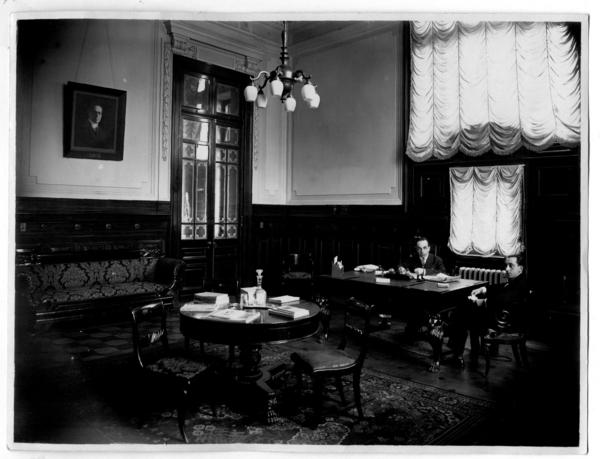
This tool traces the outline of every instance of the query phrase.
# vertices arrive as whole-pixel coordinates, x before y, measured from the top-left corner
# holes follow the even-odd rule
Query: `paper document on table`
[[[439,274],[431,275],[427,275],[423,276],[424,280],[435,282],[456,282],[460,280],[460,276],[451,276],[441,273],[437,273]]]
[[[250,311],[231,309],[224,309],[220,310],[217,310],[207,316],[211,318],[239,322],[243,322],[248,323],[252,322],[260,317],[260,312],[254,311]]]
[[[212,292],[200,292],[194,294],[194,301],[199,303],[203,303],[221,305],[227,305],[229,302],[229,297],[226,293]]]
[[[380,269],[381,268],[377,265],[371,264],[367,264],[363,265],[360,265],[354,268],[354,271],[363,272],[374,272]]]
[[[181,312],[200,312],[205,313],[214,312],[214,311],[227,308],[227,305],[216,304],[202,303],[190,302],[183,305],[180,309]]]

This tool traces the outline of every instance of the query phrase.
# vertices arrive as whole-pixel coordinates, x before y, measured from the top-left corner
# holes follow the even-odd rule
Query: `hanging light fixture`
[[[320,101],[320,97],[311,81],[311,75],[305,75],[302,70],[293,71],[289,63],[289,56],[287,48],[287,21],[283,22],[281,55],[280,56],[281,64],[274,69],[270,73],[266,71],[261,71],[254,77],[249,77],[252,83],[245,88],[244,93],[245,100],[248,102],[255,102],[258,107],[263,108],[267,106],[268,100],[264,90],[270,82],[270,89],[273,96],[278,96],[284,105],[286,111],[293,112],[296,106],[296,101],[292,93],[295,83],[304,83],[301,92],[301,96],[311,109],[316,109],[319,105]]]

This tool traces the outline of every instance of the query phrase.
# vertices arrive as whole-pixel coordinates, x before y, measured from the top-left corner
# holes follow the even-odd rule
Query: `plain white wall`
[[[357,38],[351,34],[341,42],[330,41],[330,46],[310,49],[296,58],[294,66],[312,74],[321,97],[320,107],[315,110],[308,109],[297,93],[297,109],[293,116],[289,189],[289,202],[293,204],[401,204],[401,155],[399,141],[402,120],[400,116],[403,99],[401,93],[402,41],[400,25],[367,32]]]
[[[156,118],[157,108],[156,91],[158,71],[156,57],[160,23],[156,21],[122,21],[64,20],[52,24],[42,23],[35,31],[35,39],[40,41],[31,58],[31,75],[22,78],[19,95],[17,157],[17,195],[31,197],[83,198],[137,200],[169,200],[168,161],[160,158],[156,133],[158,128]],[[122,161],[109,161],[63,157],[63,87],[69,81],[123,90],[127,92],[124,152]]]

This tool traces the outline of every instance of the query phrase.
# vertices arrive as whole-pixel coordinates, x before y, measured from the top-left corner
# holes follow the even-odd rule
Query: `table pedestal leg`
[[[239,375],[239,383],[258,389],[259,395],[260,410],[264,416],[266,423],[270,424],[276,421],[277,417],[274,409],[276,404],[276,396],[274,390],[267,384],[270,377],[270,372],[259,367],[261,359],[261,345],[244,345],[240,347],[240,362],[242,366]]]

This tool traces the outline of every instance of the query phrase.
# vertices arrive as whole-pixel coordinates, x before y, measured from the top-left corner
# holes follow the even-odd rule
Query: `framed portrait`
[[[64,157],[121,161],[123,157],[124,131],[125,127],[126,91],[71,82],[65,84],[64,101]]]

